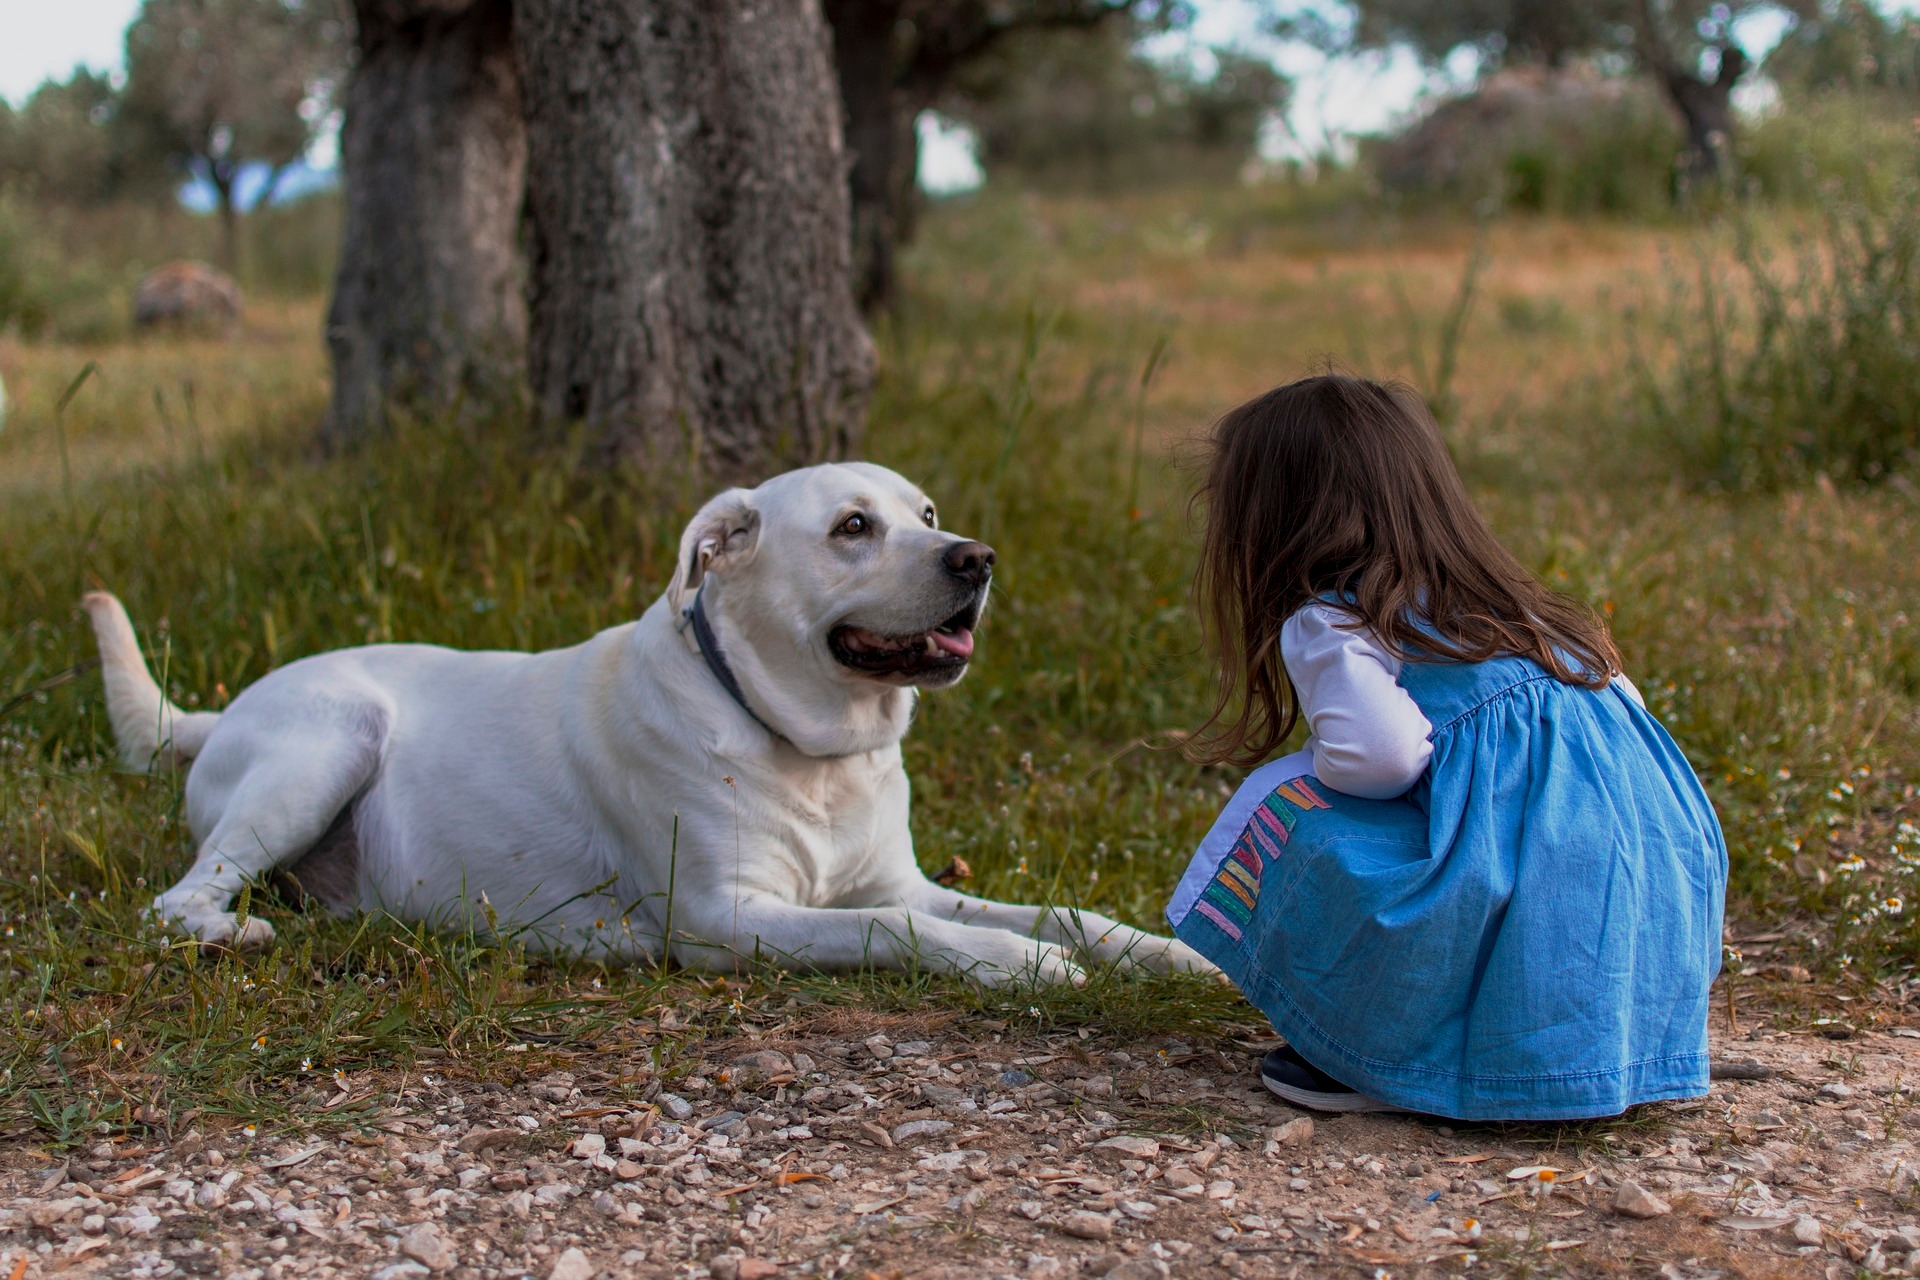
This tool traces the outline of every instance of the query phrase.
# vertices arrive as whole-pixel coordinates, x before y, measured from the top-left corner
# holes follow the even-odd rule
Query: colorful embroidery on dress
[[[1278,860],[1302,814],[1333,806],[1317,792],[1304,776],[1279,785],[1255,810],[1241,836],[1193,907],[1234,940],[1240,940],[1257,903],[1264,862]]]

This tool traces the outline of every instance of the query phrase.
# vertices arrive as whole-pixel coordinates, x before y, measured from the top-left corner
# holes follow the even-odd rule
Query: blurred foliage
[[[146,271],[174,258],[216,258],[222,235],[214,217],[185,209],[174,202],[55,207],[0,190],[0,336],[92,343],[121,337],[130,325],[132,287]],[[323,192],[252,212],[240,225],[239,281],[250,296],[310,297],[326,291],[338,251],[341,210],[337,193]]]
[[[1641,77],[1610,76],[1586,66],[1560,71],[1527,66],[1495,73],[1473,93],[1441,102],[1410,130],[1365,147],[1365,160],[1387,189],[1406,195],[1436,196],[1464,208],[1504,207],[1560,215],[1660,216],[1673,208],[1674,161],[1684,145],[1682,129],[1658,93]]]
[[[1289,85],[1267,62],[1228,50],[1210,50],[1211,75],[1185,63],[1155,61],[1139,51],[1137,25],[1112,21],[1091,30],[1038,30],[1011,35],[962,70],[940,108],[976,130],[988,174],[1011,174],[1027,185],[1112,189],[1231,176],[1253,156],[1262,123],[1286,104]]]
[[[1636,362],[1642,426],[1677,455],[1686,474],[1698,482],[1733,489],[1779,487],[1820,475],[1839,482],[1871,483],[1920,465],[1920,168],[1911,168],[1889,193],[1829,191],[1791,254],[1782,255],[1743,218],[1732,225],[1731,265],[1707,245],[1689,270],[1670,271],[1666,297],[1651,317],[1659,342]]]
[[[1837,191],[1857,193],[1880,202],[1888,199],[1913,171],[1915,158],[1920,152],[1920,130],[1914,122],[1920,103],[1883,90],[1835,88],[1793,91],[1791,98],[1745,131],[1734,148],[1742,191],[1749,202],[1816,206]]]
[[[173,179],[143,129],[130,118],[123,99],[106,77],[83,68],[64,81],[45,81],[17,111],[0,98],[0,191],[56,204],[97,204],[120,199],[156,199],[170,194]]]
[[[1816,17],[1791,29],[1764,63],[1765,71],[1789,93],[1808,90],[1885,90],[1911,98],[1920,97],[1920,16],[1906,13],[1885,13],[1866,0],[1829,0]]]

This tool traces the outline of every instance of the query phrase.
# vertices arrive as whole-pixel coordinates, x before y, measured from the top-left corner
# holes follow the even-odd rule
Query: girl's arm
[[[1302,712],[1309,726],[1316,777],[1338,791],[1363,798],[1384,799],[1403,795],[1422,776],[1431,755],[1431,724],[1397,681],[1401,663],[1367,631],[1342,627],[1352,617],[1332,606],[1312,603],[1285,622],[1281,639],[1283,661],[1299,695]]]

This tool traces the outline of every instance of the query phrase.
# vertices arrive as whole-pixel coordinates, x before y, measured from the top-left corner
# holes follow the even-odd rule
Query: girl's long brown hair
[[[1218,695],[1212,713],[1186,746],[1191,758],[1209,763],[1257,764],[1278,750],[1300,719],[1299,700],[1280,656],[1281,626],[1299,609],[1329,592],[1347,601],[1356,621],[1399,657],[1475,662],[1503,656],[1528,657],[1565,683],[1598,688],[1621,669],[1619,655],[1603,622],[1584,606],[1543,586],[1500,544],[1470,499],[1424,403],[1410,388],[1328,373],[1278,387],[1224,415],[1212,433],[1209,468],[1194,501],[1205,506],[1205,531],[1194,591],[1202,621],[1221,662]]]

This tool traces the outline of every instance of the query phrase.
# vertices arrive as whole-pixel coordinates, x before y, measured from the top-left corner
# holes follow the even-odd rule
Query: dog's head
[[[940,529],[936,507],[918,488],[888,469],[863,462],[810,467],[774,477],[753,490],[733,489],[709,500],[686,529],[668,602],[675,611],[689,612],[697,595],[755,712],[809,754],[848,754],[885,745],[903,734],[916,688],[948,686],[963,677],[974,651],[973,631],[987,602],[994,560],[991,548]]]

